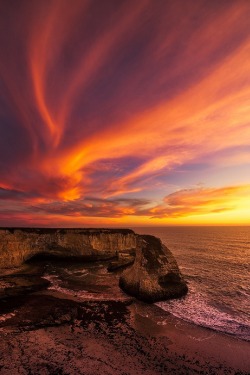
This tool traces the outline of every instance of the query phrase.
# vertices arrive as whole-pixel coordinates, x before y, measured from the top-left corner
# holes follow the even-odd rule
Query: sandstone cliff
[[[80,257],[89,260],[95,260],[112,257],[116,255],[120,252],[125,252],[136,248],[137,235],[131,230],[123,229],[119,230],[113,229],[58,229],[12,228],[0,229],[0,268],[9,268],[19,266],[29,259],[38,254],[48,255],[62,257]]]

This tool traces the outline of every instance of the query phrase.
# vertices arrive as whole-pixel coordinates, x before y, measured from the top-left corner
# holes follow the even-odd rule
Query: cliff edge
[[[18,267],[34,256],[39,255],[58,257],[69,257],[80,258],[87,261],[106,259],[114,257],[119,253],[128,251],[136,248],[137,236],[132,230],[126,229],[75,229],[33,228],[2,228],[0,231],[0,268],[7,268]]]

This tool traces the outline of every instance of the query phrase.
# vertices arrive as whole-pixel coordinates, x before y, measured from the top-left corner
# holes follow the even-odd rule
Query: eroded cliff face
[[[89,260],[105,259],[116,255],[121,252],[125,252],[130,251],[136,248],[137,236],[132,230],[122,229],[48,229],[10,228],[0,229],[0,268],[10,268],[19,266],[29,259],[36,255],[41,254],[62,257],[80,257]]]
[[[146,302],[154,302],[167,299],[180,297],[187,293],[188,289],[186,283],[181,274],[176,261],[170,250],[162,243],[160,239],[149,235],[142,235],[138,237],[136,255],[133,265],[125,270],[120,277],[120,287],[127,293],[137,298]]]

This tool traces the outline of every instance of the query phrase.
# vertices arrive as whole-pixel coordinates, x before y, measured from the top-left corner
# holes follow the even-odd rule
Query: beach
[[[188,323],[176,318],[154,305],[142,303],[128,297],[118,300],[95,301],[91,300],[82,301],[75,297],[48,290],[31,294],[15,299],[16,306],[12,305],[12,313],[6,314],[0,325],[0,375],[33,374],[53,375],[64,374],[128,374],[133,375],[180,374],[248,374],[250,348],[248,342],[239,339]]]

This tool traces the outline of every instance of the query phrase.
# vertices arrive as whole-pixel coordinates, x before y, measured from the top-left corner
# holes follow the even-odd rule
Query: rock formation
[[[120,287],[129,294],[141,300],[148,302],[153,302],[173,298],[180,297],[187,293],[187,286],[181,275],[176,261],[169,249],[164,245],[162,244],[161,240],[153,236],[147,235],[141,235],[138,239],[135,261],[133,265],[124,271],[120,278]]]
[[[132,230],[126,229],[62,229],[44,228],[40,229],[32,228],[6,228],[0,230],[0,268],[9,268],[19,266],[31,258],[39,254],[44,255],[58,257],[78,257],[88,261],[103,259],[108,259],[114,257],[121,252],[131,251],[136,248],[137,236]]]
[[[116,260],[109,265],[109,270],[112,271],[126,267],[120,278],[120,287],[129,294],[147,302],[152,302],[166,299],[179,297],[183,295],[187,292],[187,287],[181,275],[177,264],[171,252],[161,243],[160,239],[153,236],[139,235],[128,229],[62,229],[2,228],[0,231],[0,269],[17,267],[21,265],[31,258],[38,255],[43,256],[80,258],[82,260],[91,261],[108,259],[116,257]],[[135,260],[133,260],[135,253]]]

